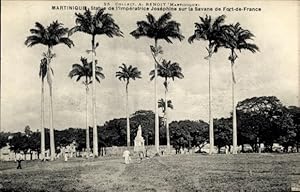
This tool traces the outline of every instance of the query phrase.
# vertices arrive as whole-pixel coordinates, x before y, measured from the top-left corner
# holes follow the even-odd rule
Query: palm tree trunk
[[[167,82],[168,84],[167,79],[165,79],[165,85],[166,83],[165,87],[166,85],[165,90],[165,123],[166,129],[167,145],[167,152],[170,152],[170,142],[169,129],[167,111],[168,107],[167,92],[168,90],[167,85],[168,87]]]
[[[86,151],[89,155],[90,149],[90,144],[89,133],[88,118],[88,85],[86,85]],[[86,82],[87,84],[87,79]]]
[[[54,135],[53,118],[53,95],[52,84],[49,84],[50,98],[50,104],[49,102],[50,112],[49,110],[50,114],[50,146],[51,160],[52,162],[55,158],[55,144]],[[50,71],[49,73],[51,73]]]
[[[45,160],[45,137],[44,120],[44,79],[42,79],[41,86],[41,159]]]
[[[94,157],[97,157],[98,155],[98,137],[96,121],[96,81],[95,74],[96,68],[94,60],[95,47],[95,36],[92,36],[92,101],[93,119],[93,151]]]
[[[154,77],[155,82],[154,85],[155,83],[154,87],[155,91],[154,90],[155,94],[155,103],[154,101],[155,105],[155,148],[157,153],[159,153],[159,121],[158,112],[157,95],[157,64],[158,63],[154,62],[155,78]],[[155,47],[157,50],[157,39],[155,39]]]
[[[55,158],[55,143],[54,136],[53,119],[53,88],[52,90],[53,84],[53,76],[51,66],[50,67],[51,62],[51,58],[48,58],[48,63],[47,68],[48,66],[47,73],[47,79],[49,87],[50,98],[49,107],[50,127],[50,158],[52,162]],[[50,57],[51,55],[51,50],[52,49],[48,48],[48,56]]]
[[[233,120],[233,154],[237,154],[237,121],[236,116],[235,99],[235,86],[234,69],[234,63],[232,60],[231,64],[232,78],[232,104]]]
[[[127,82],[126,85],[126,111],[127,127],[127,146],[129,149],[130,145],[130,124],[129,120],[128,105],[128,86],[129,82]]]
[[[208,56],[209,68],[209,137],[210,147],[209,154],[212,154],[214,149],[214,135],[213,124],[212,107],[212,79],[211,62],[211,56]]]

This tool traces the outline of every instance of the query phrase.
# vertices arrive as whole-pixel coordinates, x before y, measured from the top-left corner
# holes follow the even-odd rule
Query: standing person
[[[64,155],[64,161],[67,162],[68,160],[68,156],[66,152]]]
[[[123,153],[124,161],[125,159],[125,164],[129,164],[130,162],[130,152],[127,150],[126,149]]]
[[[225,154],[229,154],[229,148],[226,144],[225,149]]]
[[[62,154],[65,162],[68,161],[68,156],[66,147],[63,147],[62,150]]]
[[[68,160],[68,153],[66,151],[64,154],[64,161],[67,162]]]
[[[23,160],[22,154],[19,152],[16,154],[16,160],[18,164],[17,167],[17,169],[22,169],[21,163]]]
[[[139,154],[140,162],[142,161],[144,156],[144,152],[142,151],[141,151],[137,154]]]
[[[145,157],[148,158],[149,157],[148,154],[148,150],[146,149],[145,153]]]

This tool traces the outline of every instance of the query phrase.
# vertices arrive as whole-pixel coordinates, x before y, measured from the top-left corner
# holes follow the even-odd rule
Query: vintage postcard
[[[162,1],[158,0],[152,1],[6,1],[1,1],[1,112],[0,141],[0,191],[79,191],[273,191],[300,191],[300,95],[299,56],[299,1]]]

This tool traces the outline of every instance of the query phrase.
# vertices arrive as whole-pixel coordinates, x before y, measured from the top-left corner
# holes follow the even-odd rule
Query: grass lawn
[[[133,158],[132,164],[124,165],[122,157],[100,157],[96,159],[72,159],[66,163],[61,160],[50,162],[31,161],[22,162],[23,170],[16,170],[16,162],[0,162],[0,191],[26,191],[30,192],[41,191],[49,191],[53,192],[64,191],[150,191],[258,191],[290,191],[291,183],[300,183],[300,153],[296,154],[250,154],[228,155],[223,154],[210,156],[198,154],[188,155],[179,155],[156,157],[141,162]]]

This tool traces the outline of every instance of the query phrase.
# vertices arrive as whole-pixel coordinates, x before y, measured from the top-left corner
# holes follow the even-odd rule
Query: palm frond
[[[69,36],[70,36],[79,31],[81,31],[81,27],[79,26],[75,26],[69,30],[68,35]]]
[[[188,41],[190,44],[193,43],[196,38],[196,34],[191,35],[188,39]]]
[[[96,66],[96,72],[100,72],[103,71],[103,68],[99,66]]]
[[[226,16],[224,15],[220,15],[222,16],[218,16],[212,25],[212,27],[218,29],[221,25],[221,24],[225,22],[225,20]]]
[[[100,79],[105,79],[105,75],[104,74],[100,72],[96,72],[96,77],[95,75],[96,81],[100,83]]]
[[[96,71],[96,77],[100,79],[105,79],[105,76],[102,72]]]
[[[259,52],[259,49],[257,45],[249,43],[242,43],[244,44],[240,44],[238,47],[239,50],[241,51],[243,49],[251,51],[253,53],[257,52],[258,50]]]
[[[171,12],[166,12],[168,13],[165,13],[161,16],[160,17],[157,22],[159,26],[161,26],[167,22],[167,21],[171,19],[172,15]]]
[[[54,72],[53,68],[50,67],[50,70],[53,76],[54,76]]]
[[[105,10],[104,8],[101,8],[97,10],[93,18],[93,21],[97,22],[97,21],[101,20],[101,16],[102,17]]]
[[[45,27],[40,23],[39,22],[35,22],[35,26],[38,30],[42,32],[45,31]]]
[[[174,107],[171,100],[168,100],[167,105],[170,109],[174,109]]]
[[[58,43],[62,43],[66,45],[70,48],[73,46],[74,46],[74,44],[72,40],[67,37],[63,37],[61,38],[60,38]]]
[[[148,21],[151,25],[154,25],[156,23],[156,19],[155,18],[152,14],[148,13],[146,16]]]
[[[151,81],[155,78],[155,71],[153,70],[151,70],[149,74],[150,78],[150,82]]]
[[[43,36],[43,31],[41,31],[37,29],[30,29],[30,33],[36,35],[36,36],[41,37]]]
[[[78,82],[81,78],[82,77],[84,76],[80,75],[77,75],[77,77],[76,81]]]

